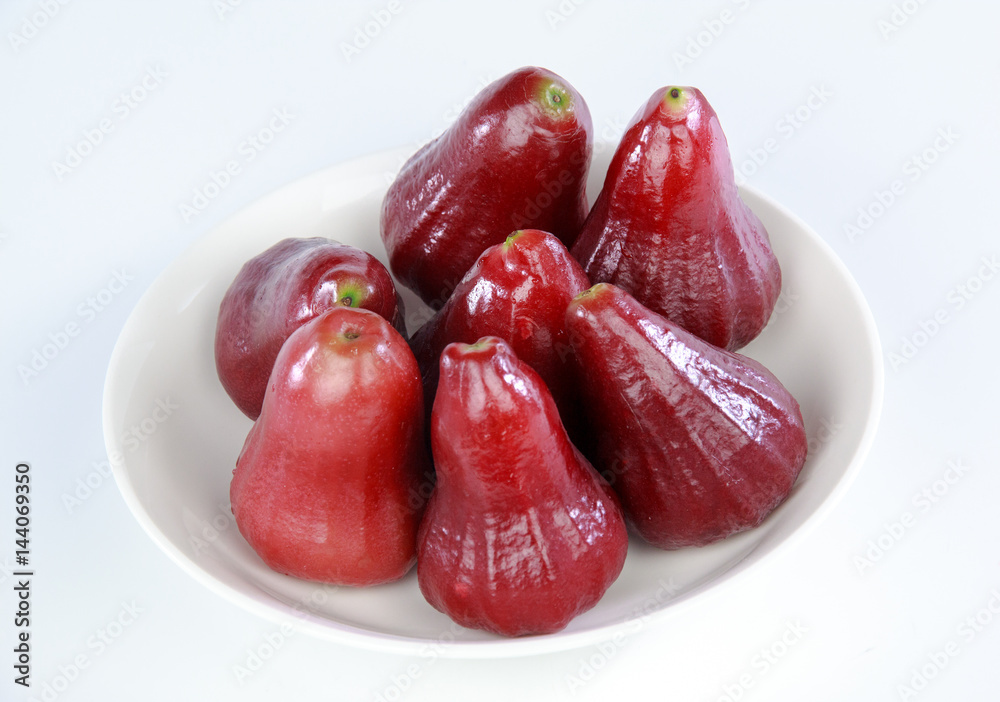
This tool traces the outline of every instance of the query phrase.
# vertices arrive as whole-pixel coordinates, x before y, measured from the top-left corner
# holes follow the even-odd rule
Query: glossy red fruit
[[[781,288],[781,272],[763,224],[739,197],[726,139],[714,110],[697,88],[672,86],[657,90],[630,123],[613,157],[602,190],[572,251],[593,282],[609,282],[624,289],[647,307],[716,346],[736,350],[755,338],[768,322]]]
[[[381,216],[381,233],[395,277],[437,310],[483,251],[490,246],[502,242],[513,229],[536,228],[552,232],[569,247],[588,214],[585,189],[593,142],[591,117],[583,98],[570,84],[550,71],[528,66],[511,73],[483,89],[445,133],[422,148],[405,163],[385,196]]]
[[[216,328],[215,353],[217,372],[223,386],[238,407],[253,420],[259,415],[268,378],[282,344],[295,329],[332,307],[339,306],[368,309],[384,317],[405,335],[402,304],[388,271],[375,257],[359,249],[323,238],[287,238],[247,262],[236,277],[221,302]]]
[[[563,629],[572,618],[595,605],[620,573],[626,556],[627,533],[618,502],[610,488],[566,437],[552,398],[536,373],[501,340],[488,337],[472,345],[451,343],[441,355],[441,377],[432,417],[432,442],[438,479],[418,535],[418,583],[427,601],[461,625],[509,636],[550,633]]]
[[[663,549],[703,545],[756,526],[787,497],[806,458],[807,440],[798,403],[773,374],[754,360],[710,345],[645,307],[619,288],[600,283],[576,298],[567,309],[567,322],[590,425],[597,442],[595,465],[611,480],[631,524],[644,539]]]
[[[554,235],[538,230],[519,230],[510,235],[507,240],[484,251],[440,311],[413,335],[411,344],[425,381],[425,401],[429,405],[437,390],[440,352],[451,342],[472,343],[485,336],[495,336],[507,342],[520,360],[530,365],[541,377],[552,394],[565,424],[575,426],[578,410],[575,375],[567,357],[571,349],[564,327],[565,308],[575,296],[590,286],[588,279],[562,243]]]
[[[415,500],[430,469],[423,437],[423,400],[418,368],[406,341],[380,316],[367,310],[335,307],[297,329],[286,341],[274,365],[260,415],[250,431],[234,471],[230,495],[237,526],[248,543],[272,570],[308,580],[358,586],[390,582],[403,576],[413,565],[422,502]]]

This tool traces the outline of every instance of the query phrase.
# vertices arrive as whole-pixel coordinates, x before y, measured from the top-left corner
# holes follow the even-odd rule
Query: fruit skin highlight
[[[424,378],[425,400],[429,413],[438,382],[440,353],[451,342],[472,343],[485,336],[499,337],[508,343],[519,359],[537,371],[555,399],[564,423],[572,436],[579,427],[579,402],[575,375],[567,357],[571,351],[564,327],[566,306],[577,294],[591,286],[587,277],[562,243],[553,234],[530,229],[513,232],[504,243],[492,246],[482,253],[442,309],[412,336],[411,344]]]
[[[737,351],[756,337],[767,324],[781,289],[781,272],[763,224],[739,197],[726,139],[716,114],[700,91],[691,87],[670,86],[658,89],[632,119],[612,159],[604,185],[572,250],[593,283],[609,282],[631,293],[639,302],[714,345]]]
[[[441,377],[432,417],[432,442],[438,478],[418,535],[418,584],[428,602],[461,625],[509,636],[551,633],[563,629],[571,619],[594,606],[623,569],[628,535],[616,496],[566,436],[554,403],[539,376],[500,339],[487,337],[474,344],[450,344],[441,355]]]
[[[546,69],[525,66],[485,87],[446,131],[414,154],[403,166],[384,198],[381,214],[381,234],[394,276],[434,309],[439,309],[477,258],[489,246],[501,243],[513,229],[535,228],[554,233],[567,246],[572,244],[588,212],[585,189],[593,142],[593,131],[590,113],[581,95],[566,81]]]
[[[369,311],[336,306],[299,328],[288,338],[275,362],[260,416],[251,429],[237,462],[229,492],[238,530],[263,561],[275,571],[303,579],[333,584],[363,586],[399,580],[413,566],[422,503],[413,504],[430,469],[423,435],[423,402],[419,370],[405,339],[382,317]]]
[[[230,398],[252,420],[259,416],[268,378],[282,344],[299,327],[331,307],[340,306],[368,309],[388,319],[398,331],[405,335],[402,304],[388,271],[375,257],[360,249],[324,238],[286,238],[250,260],[241,269],[227,291],[220,305],[214,347],[218,377]]]
[[[647,542],[664,549],[701,546],[759,525],[788,495],[806,459],[807,439],[798,403],[774,375],[754,360],[714,347],[646,308],[625,292],[609,284],[599,284],[578,296],[567,308],[567,327],[574,350],[589,425],[596,438],[595,466],[608,478],[619,495],[628,521]]]

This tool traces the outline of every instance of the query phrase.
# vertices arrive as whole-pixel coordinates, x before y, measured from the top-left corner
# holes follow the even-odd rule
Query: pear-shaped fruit
[[[485,248],[501,243],[513,229],[536,228],[552,232],[569,247],[588,213],[585,190],[593,140],[590,114],[582,97],[570,84],[550,71],[528,66],[511,73],[485,87],[442,135],[424,146],[405,163],[385,196],[381,216],[381,233],[395,277],[437,310]]]
[[[621,498],[627,518],[641,536],[654,545],[666,549],[703,545],[756,526],[787,497],[806,458],[807,440],[798,403],[773,374],[754,360],[710,345],[641,305],[624,291],[608,284],[599,284],[577,297],[567,309],[567,322],[590,426],[596,437],[595,465],[609,478]]]
[[[669,86],[656,91],[630,123],[614,155],[601,192],[572,250],[593,282],[608,282],[623,288],[646,306],[714,345],[734,351],[752,341],[767,324],[780,291],[781,273],[763,224],[739,197],[725,135],[714,110],[697,88]]]
[[[462,625],[509,636],[555,632],[596,603],[621,572],[626,555],[627,533],[618,502],[610,488],[568,439],[551,396],[539,376],[500,339],[487,337],[474,344],[450,344],[441,355],[441,379],[432,414],[432,442],[438,478],[418,535],[418,583],[427,601]]]
[[[554,235],[538,230],[519,230],[510,235],[504,243],[493,246],[484,251],[440,311],[413,335],[411,344],[424,378],[425,403],[433,401],[437,385],[440,353],[451,342],[472,343],[485,336],[499,337],[509,344],[519,359],[529,365],[539,374],[553,396],[566,426],[575,426],[578,409],[575,375],[568,358],[570,347],[564,328],[566,307],[575,296],[590,286],[588,279],[566,248]]]
[[[371,585],[400,579],[413,566],[422,502],[414,499],[430,469],[423,437],[423,401],[418,367],[405,340],[384,318],[367,310],[335,307],[297,329],[285,342],[274,365],[260,415],[248,435],[233,476],[230,495],[237,526],[248,543],[272,570],[304,579],[346,585]]]
[[[259,416],[269,375],[282,344],[294,330],[335,305],[367,309],[382,315],[404,334],[402,302],[384,265],[365,251],[324,238],[286,238],[244,264],[223,298],[216,325],[215,354],[217,371],[222,385],[238,407],[253,420]]]

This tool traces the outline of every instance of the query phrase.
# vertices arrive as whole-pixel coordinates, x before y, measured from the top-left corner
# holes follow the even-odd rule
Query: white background
[[[1000,598],[997,347],[1000,280],[980,261],[1000,255],[997,220],[1000,9],[988,2],[752,2],[650,3],[598,1],[471,3],[429,1],[336,3],[245,0],[229,10],[209,0],[151,3],[5,0],[0,7],[0,81],[4,98],[0,136],[0,278],[3,294],[3,342],[0,356],[1,556],[13,564],[13,465],[26,459],[33,469],[33,686],[29,694],[13,684],[13,581],[0,572],[0,699],[119,700],[231,699],[390,700],[632,699],[695,700],[986,700],[1000,687]],[[698,85],[713,104],[749,182],[815,227],[848,266],[871,304],[886,354],[886,397],[879,434],[859,478],[831,516],[798,545],[744,580],[740,593],[702,608],[698,636],[676,637],[668,625],[645,628],[607,657],[592,648],[524,659],[468,661],[381,655],[292,634],[252,677],[239,681],[234,672],[275,628],[199,586],[159,551],[132,518],[111,479],[102,479],[101,391],[110,351],[133,305],[158,274],[191,243],[252,201],[306,174],[369,152],[421,143],[441,131],[484,83],[527,63],[549,67],[571,82],[588,100],[598,138],[611,140],[655,88],[672,83]],[[179,209],[268,122],[276,108],[293,119],[200,213],[186,221]],[[81,330],[36,376],[22,378],[17,369],[71,321]],[[69,173],[53,166],[104,120],[112,127]],[[99,313],[79,313],[117,272],[132,279]],[[142,611],[103,649],[94,637],[118,618],[124,604]],[[140,85],[150,70],[145,98],[126,110],[119,97]],[[914,696],[901,690],[925,666],[935,676]],[[78,505],[67,502],[88,476],[96,486]],[[762,666],[760,650],[776,647],[783,655]],[[917,352],[899,363],[907,338]],[[74,673],[73,660],[83,654],[89,665]],[[979,612],[979,632],[962,623]],[[911,160],[928,150],[926,170]],[[776,646],[796,626],[791,647]],[[936,486],[933,502],[914,498]],[[948,462],[968,467],[957,480]]]

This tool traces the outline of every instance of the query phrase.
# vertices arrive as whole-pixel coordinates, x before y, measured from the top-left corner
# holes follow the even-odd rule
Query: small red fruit
[[[422,502],[413,500],[430,471],[423,434],[423,399],[418,367],[405,340],[381,316],[368,311],[336,306],[299,328],[287,339],[274,365],[260,415],[250,431],[234,471],[230,495],[238,530],[267,565],[278,572],[309,580],[346,585],[369,585],[397,580],[413,566]]]
[[[563,629],[573,617],[594,606],[620,573],[626,556],[627,534],[618,502],[610,488],[568,439],[551,396],[537,374],[500,339],[487,337],[472,345],[451,343],[441,355],[441,379],[432,414],[432,442],[438,479],[418,535],[418,582],[427,601],[462,625],[508,636],[549,633]]]

